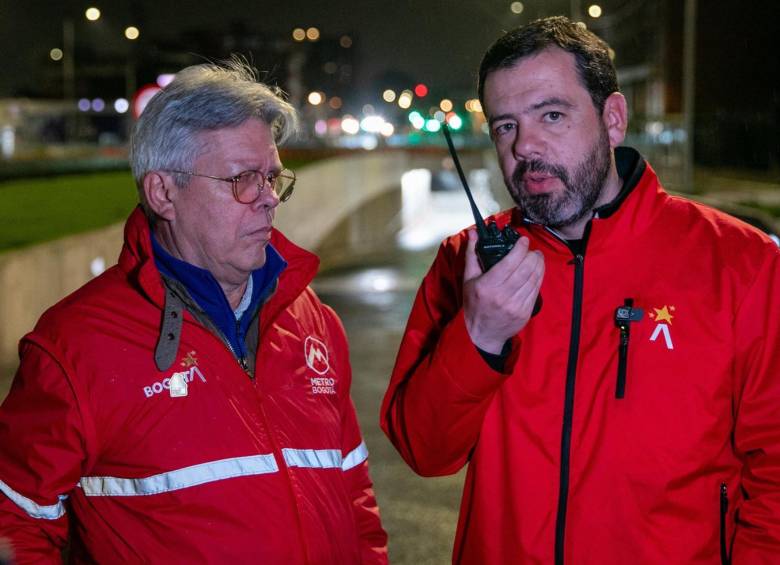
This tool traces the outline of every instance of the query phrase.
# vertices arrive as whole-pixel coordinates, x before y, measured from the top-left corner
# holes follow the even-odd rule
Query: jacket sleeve
[[[37,344],[24,340],[20,347],[21,363],[8,394],[0,409],[0,535],[9,541],[18,563],[62,563],[61,552],[67,539],[68,531],[65,503],[68,493],[76,486],[85,457],[81,418],[73,392],[61,366]]]
[[[745,498],[737,512],[736,529],[732,552],[732,564],[777,564],[780,553],[780,251],[773,246],[769,257],[762,266],[738,310],[736,322],[737,360],[735,365],[737,386],[735,408],[736,419],[734,435],[735,450],[743,463],[740,487]]]
[[[496,392],[507,376],[492,370],[468,336],[463,312],[461,283],[465,260],[466,240],[464,232],[444,243],[417,293],[401,344],[389,386],[382,404],[379,424],[405,460],[415,472],[424,476],[437,476],[455,473],[466,463],[477,441],[484,417]],[[509,356],[509,366],[516,357],[514,350]]]
[[[351,502],[359,537],[360,551],[363,564],[371,564],[384,565],[388,563],[388,554],[387,535],[382,526],[380,515],[369,472],[368,461],[368,450],[361,433],[354,406],[349,393],[351,381],[351,368],[347,341],[344,329],[340,321],[333,311],[326,307],[330,316],[338,362],[345,386],[341,393],[342,447],[342,467]]]

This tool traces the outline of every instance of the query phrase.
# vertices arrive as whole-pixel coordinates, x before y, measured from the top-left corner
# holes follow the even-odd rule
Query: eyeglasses
[[[245,204],[250,204],[256,201],[266,187],[270,187],[282,202],[286,202],[292,195],[296,179],[295,173],[289,169],[284,169],[277,174],[267,173],[257,170],[250,170],[244,171],[232,177],[220,177],[186,171],[172,170],[167,170],[167,172],[207,178],[231,183],[233,195],[236,201]]]

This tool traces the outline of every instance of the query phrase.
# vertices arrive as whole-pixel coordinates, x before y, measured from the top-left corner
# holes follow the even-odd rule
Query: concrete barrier
[[[30,330],[44,310],[86,282],[93,277],[92,269],[115,263],[121,246],[123,225],[115,225],[103,229],[67,237],[21,250],[0,254],[0,346],[0,376],[9,374],[17,363],[17,345],[19,338]],[[4,379],[0,378],[0,397],[4,396],[5,389]]]

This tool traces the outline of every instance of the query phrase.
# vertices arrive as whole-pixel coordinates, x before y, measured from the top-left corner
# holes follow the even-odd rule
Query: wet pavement
[[[316,279],[314,287],[320,297],[335,309],[343,321],[349,338],[353,373],[352,395],[370,454],[369,461],[385,528],[388,532],[391,563],[412,565],[443,564],[450,562],[464,471],[455,476],[439,478],[420,478],[409,469],[379,428],[379,410],[414,296],[420,281],[433,259],[436,249],[418,252],[401,252],[379,264],[362,266],[323,274]]]

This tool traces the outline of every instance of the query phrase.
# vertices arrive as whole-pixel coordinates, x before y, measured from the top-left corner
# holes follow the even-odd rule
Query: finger
[[[540,289],[544,275],[544,263],[542,254],[538,251],[534,251],[529,254],[528,264],[524,267],[530,270],[525,271],[522,279],[518,280],[514,288],[511,299],[519,304],[528,305],[526,304],[532,297],[534,300]],[[530,305],[533,306],[533,301]]]
[[[468,241],[465,260],[465,265],[463,278],[464,282],[468,281],[481,275],[482,271],[476,255],[476,249],[477,235],[475,229],[469,229],[467,233],[468,235]]]
[[[526,250],[525,254],[521,256],[513,257],[513,261],[509,262],[507,266],[512,268],[507,271],[505,280],[501,284],[513,289],[517,289],[521,287],[530,276],[532,272],[540,268],[540,263],[543,264],[543,256],[540,251],[535,250],[533,251]]]
[[[491,284],[501,285],[510,281],[513,275],[520,266],[527,255],[530,242],[527,237],[521,237],[515,244],[508,254],[499,261],[490,271]]]

